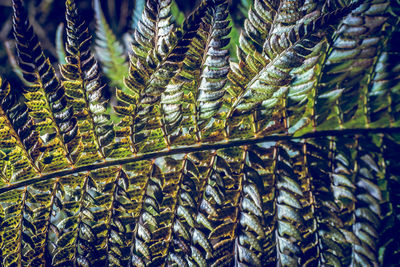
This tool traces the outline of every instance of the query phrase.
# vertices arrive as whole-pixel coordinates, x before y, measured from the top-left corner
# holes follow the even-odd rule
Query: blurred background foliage
[[[24,3],[29,12],[30,20],[47,55],[53,64],[63,63],[62,60],[57,58],[57,28],[62,29],[59,25],[65,22],[65,4],[63,0],[25,0]],[[129,35],[133,33],[137,21],[140,17],[144,6],[145,0],[100,0],[103,11],[109,25],[120,42],[125,45],[126,54],[130,51],[129,44]],[[12,13],[11,0],[0,0],[0,75],[8,79],[11,84],[15,87],[21,87],[22,83],[18,77],[18,70],[15,66],[15,48],[12,30]],[[230,36],[233,41],[230,48],[232,60],[236,59],[234,44],[238,42],[240,28],[247,14],[247,10],[252,4],[253,0],[230,0],[230,7],[231,15],[233,26]],[[181,24],[185,17],[199,4],[200,0],[173,0],[173,13],[178,24]],[[95,20],[92,0],[76,0],[79,9],[89,27],[89,28],[95,39]],[[65,33],[59,32],[59,41],[64,42]],[[55,70],[59,70],[58,65]],[[94,39],[92,44],[94,47]]]

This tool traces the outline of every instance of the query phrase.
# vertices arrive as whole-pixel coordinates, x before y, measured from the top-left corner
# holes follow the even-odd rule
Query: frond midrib
[[[120,159],[111,160],[82,166],[41,175],[27,180],[16,182],[5,187],[0,188],[0,194],[22,187],[51,179],[93,170],[136,162],[156,158],[180,154],[198,152],[202,151],[223,149],[240,146],[252,145],[267,142],[288,141],[324,137],[333,137],[357,135],[378,134],[396,134],[400,133],[400,127],[391,127],[387,128],[358,128],[350,129],[330,130],[318,131],[298,136],[287,134],[282,134],[238,140],[230,140],[211,144],[207,143],[198,145],[186,146],[181,146],[168,150],[138,154],[132,157],[128,157]]]

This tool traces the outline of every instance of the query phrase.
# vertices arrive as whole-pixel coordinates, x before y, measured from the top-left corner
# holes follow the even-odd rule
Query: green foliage
[[[118,42],[115,36],[108,25],[106,20],[101,9],[100,2],[96,0],[94,2],[94,12],[95,10],[97,28],[96,35],[96,51],[100,61],[103,65],[103,69],[104,73],[110,80],[112,86],[116,86],[120,89],[126,88],[123,82],[123,78],[127,75],[128,71],[128,66],[126,58],[122,45]]]
[[[386,0],[350,1],[273,1],[265,0],[243,1],[239,9],[248,11],[243,24],[231,23],[228,0],[203,0],[181,24],[181,14],[172,0],[149,0],[134,10],[143,10],[141,17],[133,20],[134,29],[129,60],[125,61],[124,51],[105,19],[98,0],[94,1],[97,27],[96,54],[92,53],[90,32],[74,0],[66,0],[65,39],[60,27],[57,38],[58,55],[65,55],[65,62],[60,62],[60,79],[46,56],[31,25],[21,0],[13,0],[13,28],[24,85],[22,93],[2,77],[0,84],[0,265],[5,266],[299,266],[394,266],[400,262],[400,166],[397,160],[400,148],[400,57],[399,2]],[[111,122],[101,68],[115,90],[116,101],[111,104],[117,120]],[[238,32],[237,61],[230,53]]]

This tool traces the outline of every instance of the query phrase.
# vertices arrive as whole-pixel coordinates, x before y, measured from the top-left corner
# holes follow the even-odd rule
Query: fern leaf
[[[87,173],[78,177],[78,185],[73,193],[76,197],[69,202],[68,204],[71,208],[65,210],[66,216],[63,220],[59,221],[56,227],[59,229],[69,229],[68,233],[64,233],[57,241],[53,252],[52,265],[58,266],[67,264],[71,265],[76,264],[81,264],[86,265],[94,257],[90,252],[84,254],[83,251],[94,251],[95,247],[93,242],[95,237],[92,229],[94,213],[90,206],[94,204],[93,196],[90,194],[90,190],[96,191],[96,184],[93,179],[92,174]],[[64,236],[68,236],[66,240]]]
[[[238,95],[232,105],[228,118],[242,114],[251,109],[256,109],[260,110],[252,115],[255,123],[251,130],[256,132],[261,131],[272,132],[286,130],[287,132],[290,126],[286,111],[286,100],[289,88],[295,75],[290,72],[293,68],[300,67],[305,61],[306,57],[318,49],[322,35],[317,33],[326,23],[337,20],[352,9],[353,5],[349,6],[324,15],[312,20],[306,24],[302,22],[290,28],[279,39],[274,39],[272,35],[265,43],[275,40],[276,44],[271,46],[271,50],[267,58],[259,57],[255,57],[260,61],[253,66],[253,70],[249,76],[244,73],[240,74],[240,69],[234,70],[234,80],[231,79],[235,87],[240,89],[229,89],[230,92],[234,91],[243,93]],[[228,134],[235,136],[235,128],[241,127],[240,123],[236,126],[236,122],[227,128]],[[313,61],[308,61],[309,67],[312,67]],[[247,76],[254,77],[250,80],[245,77]],[[274,110],[275,113],[268,112]],[[240,134],[244,134],[242,130]],[[238,119],[231,119],[238,121]]]
[[[67,24],[67,51],[68,55],[66,59],[67,63],[61,67],[62,76],[65,80],[64,85],[66,89],[66,93],[73,99],[72,104],[78,115],[79,127],[82,133],[83,152],[87,154],[86,156],[78,155],[81,164],[86,164],[101,158],[105,158],[104,150],[113,140],[114,136],[113,127],[109,122],[109,115],[105,114],[107,103],[102,97],[105,85],[101,83],[98,64],[90,50],[90,42],[91,38],[83,20],[78,15],[74,1],[66,0],[66,6],[67,10],[66,14]],[[99,149],[100,155],[97,154]]]
[[[29,258],[22,253],[24,251],[30,251],[34,248],[34,244],[32,240],[32,232],[26,233],[27,232],[25,221],[26,221],[25,216],[29,216],[26,209],[30,209],[27,206],[27,188],[23,189],[25,190],[20,190],[19,198],[14,198],[14,203],[5,209],[5,213],[4,220],[2,224],[2,229],[7,230],[7,235],[3,236],[6,240],[2,245],[1,249],[3,256],[3,263],[7,265],[17,265],[28,264]]]
[[[244,31],[241,32],[239,39],[238,54],[239,64],[232,64],[232,71],[229,76],[232,85],[227,88],[228,92],[234,97],[236,97],[243,92],[243,84],[249,82],[254,76],[258,69],[262,67],[263,60],[257,59],[258,56],[262,58],[261,53],[263,44],[272,26],[278,8],[276,1],[272,2],[268,1],[261,1],[257,0],[253,2],[255,7],[251,7],[248,12],[248,17],[244,23]]]
[[[263,54],[269,58],[272,59],[290,46],[290,42],[283,41],[281,37],[285,38],[285,34],[287,34],[295,25],[301,23],[305,23],[302,21],[298,21],[302,18],[305,18],[302,8],[303,3],[299,1],[281,1],[279,6],[278,11],[275,17],[267,38],[263,45]]]
[[[334,141],[324,138],[319,139],[307,140],[302,144],[303,148],[299,147],[305,153],[302,182],[304,187],[305,201],[304,207],[305,221],[307,226],[304,231],[302,245],[305,249],[304,254],[304,265],[322,264],[341,264],[341,260],[344,256],[344,249],[347,244],[340,233],[339,229],[343,226],[343,222],[338,215],[341,208],[336,204],[334,196],[329,190],[332,185],[336,186],[347,179],[343,177],[346,173],[345,171],[331,174],[333,158],[335,155],[331,151]],[[331,236],[336,236],[341,237],[333,240]],[[311,218],[307,216],[313,214]],[[350,182],[348,185],[353,186]]]
[[[387,179],[388,183],[385,191],[389,193],[386,196],[382,205],[382,212],[383,220],[381,223],[381,229],[379,237],[380,252],[379,257],[379,262],[383,265],[391,265],[396,264],[400,256],[398,246],[398,240],[394,237],[398,235],[399,218],[398,220],[399,209],[399,205],[392,205],[388,203],[398,203],[399,197],[398,186],[399,182],[398,175],[399,164],[393,160],[392,156],[396,155],[399,147],[398,137],[396,134],[391,136],[386,136],[383,138],[384,156],[388,163],[385,174],[385,178]]]
[[[150,233],[155,233],[160,226],[157,222],[157,218],[161,215],[162,209],[163,194],[162,193],[161,183],[163,175],[158,166],[153,163],[149,162],[148,167],[148,174],[144,181],[143,186],[139,189],[142,190],[141,196],[143,197],[139,200],[134,201],[138,204],[135,214],[136,219],[135,222],[135,227],[132,236],[129,260],[136,266],[135,261],[143,262],[147,262],[154,256],[156,256],[161,253],[162,246],[157,248],[160,250],[150,250],[150,246],[160,240],[154,239],[154,235],[150,235]]]
[[[45,170],[49,171],[57,166],[67,166],[72,160],[72,155],[79,142],[79,138],[76,138],[78,131],[76,118],[73,117],[73,109],[67,106],[67,100],[64,92],[65,90],[56,76],[53,68],[50,64],[49,60],[44,54],[36,36],[29,24],[26,12],[20,0],[13,1],[14,15],[14,35],[17,42],[17,48],[19,56],[19,64],[23,72],[24,78],[28,84],[25,87],[25,96],[30,113],[33,118],[42,121],[36,125],[46,131],[53,129],[54,134],[48,136],[52,146],[57,146],[58,148],[48,152],[45,156],[41,164],[47,165]],[[46,163],[48,158],[58,158],[50,164]]]
[[[373,79],[368,89],[368,99],[367,99],[369,107],[368,114],[368,120],[371,125],[375,125],[378,127],[384,125],[393,125],[398,119],[398,102],[399,78],[396,71],[399,67],[397,58],[398,56],[398,49],[394,42],[400,38],[400,34],[397,29],[399,21],[391,27],[388,34],[391,35],[391,39],[386,41],[382,46],[384,47],[375,64],[374,71],[372,75]]]
[[[141,19],[138,23],[138,28],[135,32],[135,43],[141,47],[135,46],[133,47],[136,54],[141,55],[141,51],[143,54],[143,58],[146,58],[149,51],[153,49],[160,55],[165,55],[167,52],[165,48],[172,45],[174,41],[170,38],[169,33],[174,32],[174,26],[171,15],[171,7],[172,1],[147,1]]]
[[[67,63],[61,66],[62,84],[58,79],[27,19],[21,0],[14,0],[14,28],[20,67],[25,78],[23,94],[19,94],[18,87],[0,78],[0,266],[270,266],[377,266],[396,265],[400,258],[400,244],[396,237],[399,232],[399,166],[397,158],[400,143],[398,83],[399,79],[398,48],[399,2],[386,0],[356,1],[276,1],[256,0],[251,8],[239,41],[238,63],[232,62],[227,47],[231,47],[229,5],[227,0],[204,0],[180,26],[175,25],[171,9],[174,5],[173,0],[147,0],[134,34],[128,72],[124,81],[119,76],[116,94],[118,103],[112,107],[119,116],[115,124],[109,117],[98,65],[90,49],[90,34],[73,1],[66,0]],[[111,32],[101,12],[99,1],[95,1],[98,24],[107,51],[118,56],[117,39]]]
[[[382,190],[379,188],[379,184],[384,180],[379,177],[384,177],[384,171],[381,165],[382,159],[378,153],[374,153],[380,145],[375,143],[368,138],[360,138],[358,142],[357,168],[359,168],[356,178],[357,189],[355,193],[356,197],[355,217],[355,221],[353,225],[353,232],[360,240],[360,244],[353,245],[353,264],[378,264],[379,243],[378,236],[378,232],[381,226],[379,222],[381,215]]]
[[[18,103],[17,95],[11,89],[10,84],[0,78],[0,90],[1,138],[0,147],[7,153],[2,154],[1,159],[0,158],[4,176],[2,174],[1,184],[7,184],[14,181],[28,179],[34,176],[35,171],[41,173],[41,167],[38,160],[43,154],[44,145],[39,137],[39,133],[35,128],[35,122],[29,114],[27,106],[22,103]],[[15,174],[10,177],[8,170],[14,165],[12,172]]]
[[[123,79],[128,73],[128,66],[122,45],[118,41],[116,37],[108,25],[101,8],[100,2],[96,0],[94,3],[94,12],[95,10],[97,28],[96,35],[96,51],[99,56],[99,59],[103,66],[104,73],[111,80],[111,85],[115,86],[120,89],[125,89],[125,84],[123,83]],[[136,1],[136,4],[140,4],[140,1]]]
[[[329,123],[330,127],[334,125],[342,125],[348,123],[355,126],[367,124],[367,100],[357,96],[367,89],[362,85],[366,77],[370,76],[377,59],[377,51],[379,51],[382,44],[383,38],[379,33],[388,17],[387,9],[389,2],[373,2],[368,3],[364,3],[345,18],[339,29],[338,33],[334,38],[333,46],[328,56],[320,82],[320,86],[318,90],[318,97],[316,101],[316,112],[319,114],[315,121],[317,125]],[[338,108],[337,117],[327,120],[327,116],[330,111],[329,106]],[[329,97],[330,92],[335,92],[336,98]],[[358,121],[352,120],[357,112]],[[335,81],[334,85],[326,80]]]
[[[171,125],[169,132],[177,129],[178,123],[182,120],[183,127],[192,124],[195,132],[197,141],[204,139],[209,133],[203,133],[199,132],[206,128],[212,128],[210,121],[214,126],[218,125],[212,119],[222,106],[227,73],[229,72],[229,67],[228,62],[229,54],[228,50],[224,49],[230,38],[226,38],[230,31],[229,22],[227,19],[227,3],[223,1],[216,1],[214,6],[207,12],[206,17],[207,22],[202,24],[188,51],[189,55],[185,58],[183,67],[176,76],[177,84],[169,84],[165,92],[162,96],[161,103],[166,122]],[[193,119],[185,114],[189,114],[189,110],[194,110],[195,114]],[[186,94],[182,94],[182,89],[187,92]],[[186,103],[182,106],[181,102]],[[194,69],[193,66],[199,66]]]
[[[303,219],[299,212],[299,207],[295,201],[303,194],[294,170],[289,153],[282,143],[282,148],[278,143],[273,150],[274,160],[272,164],[271,176],[272,182],[272,190],[276,191],[271,195],[277,199],[273,198],[269,201],[273,201],[272,210],[268,210],[269,216],[273,216],[274,227],[268,231],[267,242],[271,242],[275,244],[277,264],[285,266],[295,265],[300,255],[299,243],[301,239],[300,227],[303,223]]]
[[[225,25],[230,22],[226,19],[228,15],[227,10],[227,4],[224,2],[216,3],[213,16],[214,17],[208,38],[209,42],[206,47],[207,55],[201,65],[205,67],[204,68],[198,90],[197,95],[197,106],[199,111],[198,120],[206,120],[214,116],[219,110],[222,104],[221,100],[224,94],[223,88],[225,84],[227,74],[229,70],[228,59],[229,52],[223,49],[229,42],[229,38],[226,38],[230,31],[230,28]]]
[[[239,39],[241,48],[246,55],[251,55],[255,52],[261,53],[264,41],[272,27],[273,22],[277,13],[279,3],[276,1],[254,0],[254,6],[251,7],[248,12],[248,17],[244,23],[244,31],[242,31]]]
[[[163,28],[171,33],[167,40],[163,37],[165,33],[161,29],[152,35],[147,34],[147,38],[153,38],[147,41],[137,40],[133,47],[134,51],[140,47],[143,51],[138,53],[137,56],[132,56],[130,62],[130,73],[125,82],[132,92],[136,92],[138,94],[129,96],[121,92],[117,92],[117,96],[129,106],[129,110],[133,110],[132,116],[124,116],[120,125],[126,127],[120,130],[124,131],[124,135],[130,138],[130,144],[132,151],[145,151],[149,149],[161,149],[168,146],[169,142],[163,131],[163,124],[158,118],[159,107],[154,105],[159,101],[162,93],[167,85],[179,69],[188,47],[193,36],[193,31],[198,28],[203,11],[199,11],[199,15],[193,15],[194,22],[188,20],[186,24],[187,29],[184,35],[178,40],[171,20],[170,9],[171,1],[161,2],[158,4],[149,1],[143,15],[143,23],[152,23],[154,28],[158,22],[164,21],[169,24]],[[158,21],[152,20],[146,17],[151,13],[153,18],[155,10],[149,7],[157,7],[165,13]],[[164,138],[164,143],[158,143],[158,147],[153,145],[161,138]],[[146,33],[141,33],[140,27],[136,32],[137,38]],[[149,53],[145,62],[144,59],[144,52]],[[117,107],[116,112],[123,110]],[[166,43],[161,46],[160,41]],[[165,49],[164,53],[159,49]]]
[[[22,103],[18,103],[18,99],[15,93],[11,90],[10,86],[6,81],[0,80],[0,101],[1,131],[4,135],[0,143],[0,147],[2,154],[0,159],[1,173],[0,185],[7,185],[15,181],[29,179],[42,172],[42,167],[39,160],[46,148],[43,144],[36,129],[34,120],[30,117],[27,106]],[[33,198],[31,194],[26,187],[23,192],[17,191],[19,195],[11,194],[5,196],[12,205],[7,207],[4,212],[4,222],[2,222],[2,229],[8,231],[8,235],[6,241],[1,244],[2,257],[4,257],[3,263],[7,265],[16,264],[26,264],[31,261],[35,263],[40,262],[40,253],[36,254],[36,242],[42,241],[41,236],[35,238],[36,230],[41,227],[37,222],[38,213],[34,213],[28,203],[40,203]]]

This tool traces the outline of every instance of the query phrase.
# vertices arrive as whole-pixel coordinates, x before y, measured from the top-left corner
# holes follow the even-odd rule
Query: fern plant
[[[73,0],[66,0],[66,23],[65,64],[60,65],[60,77],[42,49],[21,0],[13,0],[13,24],[19,64],[25,81],[21,92],[2,76],[0,84],[0,261],[2,266],[181,266],[394,266],[400,262],[400,166],[398,160],[400,145],[400,71],[399,28],[400,2],[395,0],[335,1],[254,0],[248,11],[238,42],[236,63],[229,54],[231,24],[228,0],[205,0],[179,25],[171,14],[172,0],[146,0],[140,20],[135,20],[129,61],[104,17],[98,0],[94,1],[97,25],[97,56],[92,50],[90,33]],[[105,95],[101,67],[115,89],[116,100],[111,111]]]

